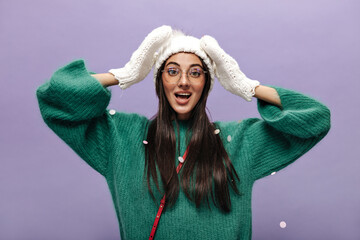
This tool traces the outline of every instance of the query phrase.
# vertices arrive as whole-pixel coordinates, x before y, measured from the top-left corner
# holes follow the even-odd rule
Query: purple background
[[[332,128],[327,137],[299,160],[274,176],[269,176],[255,183],[253,191],[253,239],[360,239],[360,163],[358,154],[360,131],[358,124],[359,119],[360,55],[359,0],[299,0],[189,1],[103,1],[45,0],[21,1],[1,0],[0,5],[0,66],[2,91],[0,95],[1,116],[0,137],[0,239],[120,239],[118,225],[112,201],[105,180],[88,166],[46,126],[41,118],[35,95],[36,88],[52,75],[56,69],[77,58],[85,58],[88,69],[97,72],[106,72],[109,68],[121,67],[128,61],[132,53],[151,30],[164,24],[171,25],[197,37],[207,34],[215,37],[223,48],[237,60],[241,68],[250,78],[257,79],[263,83],[294,89],[317,98],[332,110]],[[121,111],[136,112],[150,117],[156,113],[157,105],[151,73],[146,80],[124,91],[112,86],[113,97],[109,107]],[[249,103],[227,92],[216,82],[208,103],[213,120],[237,120],[257,116],[256,101]],[[287,227],[283,229],[279,227],[280,221],[286,221]]]

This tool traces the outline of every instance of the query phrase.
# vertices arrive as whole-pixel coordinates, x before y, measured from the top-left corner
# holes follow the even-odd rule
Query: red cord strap
[[[161,216],[163,210],[165,205],[165,200],[166,198],[165,193],[164,195],[160,202],[160,206],[155,218],[154,224],[153,225],[152,230],[150,234],[149,240],[153,240],[155,235],[156,230]],[[180,162],[176,169],[176,172],[179,173],[179,172],[182,167],[183,163],[187,156],[188,152],[188,148],[187,148],[182,158],[183,161],[180,161]]]

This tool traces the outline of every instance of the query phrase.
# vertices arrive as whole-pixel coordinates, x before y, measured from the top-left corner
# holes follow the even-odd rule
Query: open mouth
[[[176,98],[186,99],[190,98],[191,94],[192,93],[175,93]]]

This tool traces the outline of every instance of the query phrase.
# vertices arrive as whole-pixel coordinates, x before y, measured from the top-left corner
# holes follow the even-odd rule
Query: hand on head
[[[187,52],[194,53],[204,61],[208,68],[211,78],[211,90],[215,74],[223,87],[232,93],[241,97],[250,102],[255,93],[255,88],[260,84],[258,81],[249,79],[240,69],[236,60],[229,55],[221,48],[216,40],[212,37],[205,35],[200,40],[194,37],[185,35],[178,31],[175,31],[169,26],[164,25],[155,29],[150,33],[147,36],[136,51],[132,55],[130,61],[122,68],[109,70],[119,82],[119,86],[123,89],[129,88],[132,84],[142,81],[149,73],[155,63],[155,69],[154,74],[156,75],[162,63],[174,54],[180,52]]]

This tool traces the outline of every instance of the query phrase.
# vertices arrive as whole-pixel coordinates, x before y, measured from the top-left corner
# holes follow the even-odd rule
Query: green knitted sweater
[[[150,120],[140,115],[109,111],[107,109],[111,93],[89,74],[82,60],[77,60],[56,71],[50,80],[38,88],[37,95],[42,116],[47,125],[93,168],[105,177],[110,190],[117,215],[122,239],[148,239],[162,195],[160,193],[156,195],[159,201],[155,203],[150,196],[144,175],[144,144]],[[309,150],[326,135],[330,127],[330,111],[326,106],[311,98],[290,90],[275,87],[281,99],[282,108],[258,100],[258,110],[262,119],[252,118],[237,122],[215,122],[226,150],[240,178],[238,186],[242,196],[231,193],[232,211],[226,214],[210,204],[210,210],[206,205],[196,209],[195,204],[188,200],[182,190],[175,205],[163,212],[154,239],[251,239],[252,230],[251,195],[254,181],[281,169],[293,162]],[[187,122],[180,122],[180,153],[183,154],[186,148]]]

